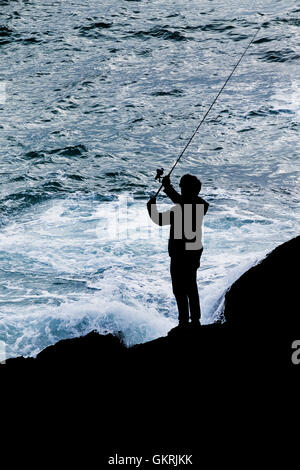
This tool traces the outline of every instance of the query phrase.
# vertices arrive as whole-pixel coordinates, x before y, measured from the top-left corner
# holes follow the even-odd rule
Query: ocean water
[[[259,25],[263,22],[262,29],[173,175],[174,185],[185,172],[198,175],[202,182],[202,195],[210,204],[204,227],[204,251],[198,277],[203,323],[211,323],[221,316],[224,294],[233,281],[274,247],[299,233],[299,203],[300,53],[299,47],[300,3],[296,1],[138,0],[132,1],[26,0],[0,0],[0,259],[0,338],[5,345],[6,357],[36,355],[41,349],[61,339],[85,334],[91,330],[121,332],[127,344],[135,344],[163,335],[176,324],[177,312],[171,289],[167,248],[168,229],[160,229],[149,222],[145,206],[150,194],[158,188],[154,179],[156,167],[170,168]],[[167,198],[162,194],[159,199],[160,208],[168,207]]]

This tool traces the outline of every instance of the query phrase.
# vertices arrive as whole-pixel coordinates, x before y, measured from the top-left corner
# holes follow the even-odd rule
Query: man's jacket
[[[203,217],[206,213],[209,205],[205,200],[198,196],[188,199],[184,199],[182,195],[177,192],[171,184],[164,188],[164,191],[175,204],[170,210],[163,212],[158,212],[155,204],[148,204],[148,211],[151,218],[157,225],[170,225],[170,232],[168,249],[170,257],[177,256],[199,256],[202,252],[203,248],[202,243],[202,229]]]

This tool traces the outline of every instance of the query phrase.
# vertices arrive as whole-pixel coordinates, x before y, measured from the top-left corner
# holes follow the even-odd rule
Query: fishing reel
[[[161,169],[157,169],[156,172],[155,180],[158,180],[161,184],[161,179],[163,175],[164,171],[164,170],[162,167]]]

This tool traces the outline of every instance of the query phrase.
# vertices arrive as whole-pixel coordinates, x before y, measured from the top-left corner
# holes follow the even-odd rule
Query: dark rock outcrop
[[[299,302],[298,290],[299,286],[299,275],[300,237],[296,237],[274,249],[267,257],[243,274],[231,287],[226,295],[224,315],[227,323],[235,328],[246,328],[257,332],[266,330],[273,331],[299,328],[300,323]]]
[[[29,391],[30,398],[47,400],[48,407],[55,403],[54,415],[58,406],[64,417],[70,407],[73,420],[73,413],[93,417],[94,424],[102,430],[101,441],[107,455],[112,445],[115,452],[125,447],[127,455],[142,455],[141,444],[148,454],[155,448],[167,453],[167,448],[190,449],[194,443],[194,454],[199,451],[199,439],[210,436],[213,444],[226,442],[226,451],[233,445],[235,449],[252,442],[251,426],[256,426],[255,435],[263,440],[265,431],[256,424],[263,416],[268,425],[269,436],[278,432],[273,420],[277,422],[280,411],[279,404],[283,397],[280,386],[290,383],[289,394],[293,389],[293,382],[299,375],[300,367],[291,363],[292,342],[300,338],[300,329],[296,265],[299,255],[300,236],[278,247],[259,263],[241,276],[226,293],[224,315],[227,322],[204,326],[197,329],[175,330],[167,336],[129,348],[124,347],[121,336],[103,335],[93,332],[83,337],[65,340],[45,349],[35,358],[22,358],[10,359],[0,368],[9,383],[17,383],[16,390]],[[230,427],[234,421],[236,435],[232,444]],[[249,443],[240,430],[249,433]]]

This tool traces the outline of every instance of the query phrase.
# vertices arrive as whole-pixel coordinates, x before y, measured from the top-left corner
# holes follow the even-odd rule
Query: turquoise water
[[[176,322],[176,307],[170,285],[167,249],[168,231],[151,226],[144,206],[151,191],[158,189],[154,179],[156,167],[170,168],[260,23],[264,27],[174,173],[174,185],[185,172],[196,174],[203,182],[202,196],[210,202],[210,210],[205,218],[203,263],[198,276],[203,322],[212,323],[221,312],[224,293],[236,278],[278,244],[298,234],[298,163],[300,112],[299,24],[300,3],[294,1],[234,2],[202,1],[120,1],[112,7],[112,1],[32,1],[1,1],[0,32],[0,153],[0,212],[0,337],[6,344],[7,356],[33,355],[57,340],[85,333],[96,327],[99,331],[122,331],[128,344],[145,341],[166,333]],[[158,203],[165,208],[169,201],[162,195]]]

